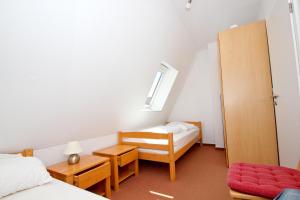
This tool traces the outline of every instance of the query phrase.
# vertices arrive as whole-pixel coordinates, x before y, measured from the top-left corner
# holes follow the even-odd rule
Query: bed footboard
[[[165,154],[161,154],[149,153],[139,152],[139,159],[154,161],[160,162],[169,163],[170,169],[170,178],[173,182],[176,179],[175,164],[174,148],[173,139],[173,133],[162,133],[142,132],[119,132],[118,135],[118,143],[120,144],[137,146],[137,147],[145,149],[158,150],[167,151],[168,153],[164,155]],[[146,139],[150,139],[167,140],[167,144],[151,144],[139,142],[124,141],[124,138]]]
[[[143,132],[119,132],[118,139],[119,144],[130,145],[136,146],[142,148],[147,149],[162,150],[167,151],[169,150],[168,147],[170,143],[170,141],[167,142],[169,143],[165,145],[157,144],[151,144],[139,142],[136,142],[124,141],[124,138],[146,139],[156,139],[169,140],[170,136],[171,137],[173,142],[173,135],[172,133],[164,134],[159,133]]]

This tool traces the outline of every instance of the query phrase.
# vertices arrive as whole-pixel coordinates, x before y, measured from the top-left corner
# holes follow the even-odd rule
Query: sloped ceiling
[[[217,37],[217,33],[223,30],[228,29],[231,25],[235,24],[240,25],[252,22],[256,20],[261,8],[261,4],[265,1],[270,1],[268,0],[192,0],[192,7],[190,11],[185,11],[185,5],[188,0],[174,0],[174,3],[184,23],[193,36],[193,39],[197,42],[198,48],[203,48],[207,47],[207,44],[211,42],[216,41]]]
[[[195,52],[195,47],[189,34],[178,17],[171,0],[43,0],[1,0],[0,5],[0,144],[0,152],[11,152],[30,147],[38,149],[66,143],[71,140],[82,140],[117,133],[118,130],[131,129],[159,124],[166,121],[177,96],[182,86]],[[147,94],[161,61],[165,61],[180,72],[163,112],[141,112]]]

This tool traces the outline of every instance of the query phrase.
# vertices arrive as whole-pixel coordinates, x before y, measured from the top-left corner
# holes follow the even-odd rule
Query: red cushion
[[[272,198],[276,197],[281,191],[288,188],[295,189],[300,189],[300,171],[288,168],[275,166],[262,165],[241,163],[236,163],[231,166],[228,173],[227,182],[228,185],[231,189],[239,192],[261,197]]]

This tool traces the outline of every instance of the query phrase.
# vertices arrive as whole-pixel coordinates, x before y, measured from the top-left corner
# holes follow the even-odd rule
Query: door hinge
[[[291,1],[289,4],[289,12],[291,13],[295,12],[294,11],[293,3]]]

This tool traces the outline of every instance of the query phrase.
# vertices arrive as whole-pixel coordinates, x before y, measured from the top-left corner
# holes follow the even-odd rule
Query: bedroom
[[[1,160],[0,171],[0,199],[21,199],[30,194],[32,200],[43,194],[43,189],[30,193],[33,186],[21,188],[9,188],[7,180],[13,184],[23,179],[25,164],[37,164],[46,177],[45,166],[51,175],[75,185],[82,179],[87,180],[87,186],[93,185],[111,199],[231,199],[230,190],[227,184],[228,167],[237,162],[273,164],[295,169],[300,159],[300,146],[299,121],[300,117],[299,80],[299,0],[210,0],[153,0],[149,1],[117,0],[104,1],[90,0],[43,0],[1,0],[0,8],[0,155],[33,150],[34,158],[9,156]],[[231,57],[236,65],[246,66],[260,61],[267,71],[267,87],[260,85],[259,78],[236,73],[225,73]],[[236,34],[252,25],[256,25],[248,37],[253,39],[257,29],[267,32],[257,44],[238,42],[236,46],[228,44],[227,34]],[[251,101],[257,96],[269,92],[268,105],[251,110],[250,102],[238,97],[245,88]],[[55,182],[62,188],[72,188],[69,198],[80,199],[86,194],[96,199],[102,198],[61,182]],[[74,168],[85,162],[91,164],[90,156],[94,153],[96,164],[67,173],[65,169]],[[249,115],[232,118],[231,108]],[[125,150],[118,149],[103,150],[121,145],[138,147]],[[250,45],[253,51],[242,54],[245,46],[239,44]],[[65,163],[57,170],[57,165],[68,160],[74,162],[81,161],[73,165]],[[233,140],[231,132],[236,134],[237,130],[247,130],[244,135],[235,135]],[[124,180],[117,176],[119,168],[125,171]],[[64,198],[64,191],[57,189],[55,193]],[[97,175],[83,176],[88,169]],[[235,36],[231,43],[247,38]],[[20,173],[11,178],[12,168]],[[250,152],[259,156],[258,161],[250,156]],[[51,184],[43,185],[51,190]],[[233,99],[229,90],[232,85]],[[258,134],[263,130],[267,134]],[[247,80],[250,86],[246,88]]]

